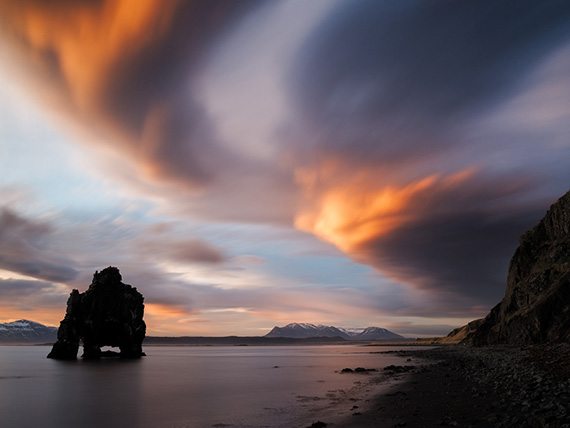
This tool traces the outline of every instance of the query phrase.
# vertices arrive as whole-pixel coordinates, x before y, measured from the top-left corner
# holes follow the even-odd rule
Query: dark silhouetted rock
[[[542,220],[531,230],[521,236],[519,245],[510,263],[505,297],[489,314],[473,332],[467,336],[464,342],[471,342],[477,346],[497,344],[527,345],[532,344],[570,342],[570,191],[552,205]]]
[[[319,421],[318,421],[316,422],[315,422],[308,427],[306,428],[326,428],[327,426],[327,424],[323,422]]]
[[[407,366],[401,366],[391,365],[384,367],[384,372],[401,373],[407,373],[416,369],[416,366],[411,366],[413,365]]]
[[[94,274],[92,282],[87,291],[81,293],[77,290],[72,291],[68,300],[65,318],[61,321],[56,342],[47,358],[62,359],[76,359],[80,341],[83,342],[84,349],[83,358],[99,358],[117,354],[112,352],[101,353],[101,347],[105,346],[118,347],[122,358],[138,358],[144,355],[142,348],[142,342],[145,336],[146,326],[143,320],[144,311],[143,296],[134,287],[123,283],[119,270],[115,267],[110,267]]]

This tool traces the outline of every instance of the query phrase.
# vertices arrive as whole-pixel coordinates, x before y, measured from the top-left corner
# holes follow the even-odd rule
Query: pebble
[[[460,371],[462,375],[474,385],[471,391],[472,397],[488,396],[490,392],[499,399],[494,403],[495,409],[487,415],[486,420],[496,427],[528,426],[549,428],[560,427],[570,428],[570,377],[567,369],[570,365],[570,344],[560,344],[558,345],[539,345],[523,348],[497,346],[480,348],[461,346],[448,346],[434,349],[402,352],[404,354],[424,359],[440,361],[435,363]],[[454,426],[457,421],[443,420],[442,425]],[[555,361],[558,367],[554,363],[550,365],[544,362]]]

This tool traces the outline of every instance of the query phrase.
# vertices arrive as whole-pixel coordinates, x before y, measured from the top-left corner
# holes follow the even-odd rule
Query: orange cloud
[[[170,318],[175,319],[182,318],[186,318],[192,313],[182,306],[171,305],[154,303],[145,303],[145,315],[148,315],[152,317],[163,318]]]
[[[50,326],[59,326],[60,321],[65,317],[65,307],[61,308],[57,308],[53,309],[49,308],[36,309],[40,306],[37,306],[33,309],[30,308],[24,309],[20,306],[12,305],[8,303],[0,304],[0,310],[2,314],[0,319],[0,323],[13,322],[22,319],[26,319],[41,323]]]
[[[346,179],[334,178],[336,168],[327,163],[323,170],[317,174],[312,174],[308,171],[302,171],[296,175],[298,181],[311,199],[311,204],[295,217],[295,225],[298,229],[312,233],[325,240],[332,243],[344,252],[351,254],[357,253],[362,244],[380,237],[422,216],[424,207],[431,205],[437,194],[460,185],[474,174],[475,169],[470,168],[451,175],[433,174],[401,185],[397,184],[384,183],[379,174],[371,171],[361,171]],[[326,181],[332,182],[328,188]]]
[[[66,1],[43,2],[30,0],[14,2],[0,0],[0,42],[10,48],[2,59],[11,65],[26,87],[53,112],[62,113],[73,130],[87,131],[89,137],[80,134],[79,140],[88,141],[109,159],[118,157],[135,180],[147,184],[174,184],[179,188],[197,190],[207,179],[206,168],[201,165],[203,160],[195,146],[209,146],[202,110],[192,98],[189,81],[197,58],[216,34],[217,26],[225,25],[241,7],[236,2],[221,6],[209,2],[168,0],[104,0],[100,2]]]
[[[63,7],[57,7],[51,2],[32,2],[26,1],[1,5],[8,10],[10,18],[10,28],[15,36],[27,43],[33,52],[36,60],[44,58],[46,53],[55,55],[62,75],[74,99],[76,105],[84,109],[91,107],[113,66],[122,57],[143,47],[162,35],[167,29],[178,2],[173,0],[166,2],[155,0],[108,0],[100,4],[72,2],[65,3]]]

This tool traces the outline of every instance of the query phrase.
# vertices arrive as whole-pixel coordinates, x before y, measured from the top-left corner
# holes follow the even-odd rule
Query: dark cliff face
[[[483,322],[467,340],[478,346],[493,344],[505,344],[522,345],[553,342],[570,342],[570,191],[552,205],[542,220],[531,230],[520,237],[520,244],[510,262],[505,296],[501,302],[493,308]]]
[[[144,310],[144,298],[135,288],[122,282],[122,278],[118,269],[114,267],[110,267],[95,273],[92,282],[87,291],[83,293],[73,290],[68,300],[65,318],[61,321],[58,333],[58,339],[48,357],[59,359],[76,359],[77,353],[80,341],[83,341],[84,351],[83,358],[98,358],[102,355],[100,348],[104,346],[118,347],[122,358],[137,358],[143,355],[142,348],[142,342],[145,336],[146,326],[143,320]]]

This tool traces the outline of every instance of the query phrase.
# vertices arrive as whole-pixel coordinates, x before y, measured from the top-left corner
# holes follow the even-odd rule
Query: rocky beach
[[[509,265],[505,296],[485,318],[473,321],[434,342],[447,345],[427,350],[395,351],[415,368],[384,369],[394,379],[406,377],[405,383],[396,384],[366,411],[354,416],[359,421],[348,421],[341,427],[429,427],[433,426],[490,427],[570,427],[570,232],[570,191],[554,203],[536,226],[521,236],[516,250]]]
[[[419,350],[386,351],[403,357],[406,365],[386,367],[380,375],[384,382],[392,383],[387,392],[373,400],[358,405],[351,417],[343,421],[317,421],[327,425],[314,425],[340,428],[429,427],[449,426],[464,427],[570,427],[570,344],[521,347],[497,346],[480,348],[458,345]]]

